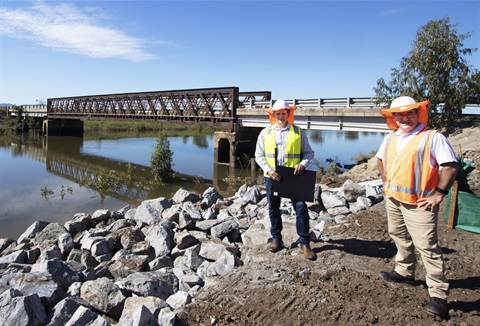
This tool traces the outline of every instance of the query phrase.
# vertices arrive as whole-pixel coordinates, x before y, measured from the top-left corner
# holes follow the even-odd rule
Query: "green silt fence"
[[[477,233],[480,233],[480,196],[475,195],[467,192],[459,191],[458,192],[456,214],[456,222],[454,228]],[[445,198],[447,202],[445,209],[444,216],[445,221],[448,222],[452,192],[450,192]]]
[[[474,169],[470,163],[464,163],[463,157],[459,157],[458,160],[462,168],[457,172],[457,179],[459,186],[456,208],[455,210],[456,222],[454,228],[477,233],[480,233],[480,196],[473,194],[470,190],[466,181],[467,174]],[[452,193],[451,189],[449,193],[445,198],[446,204],[444,215],[444,219],[448,224]],[[468,191],[463,191],[464,189]]]

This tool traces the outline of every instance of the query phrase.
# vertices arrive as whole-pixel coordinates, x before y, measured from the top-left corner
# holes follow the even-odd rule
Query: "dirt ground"
[[[391,271],[396,250],[387,233],[385,202],[381,202],[368,210],[349,216],[348,224],[340,226],[331,223],[326,225],[321,241],[311,244],[318,257],[317,261],[308,261],[295,249],[286,249],[274,254],[267,251],[264,246],[250,249],[244,255],[256,258],[232,272],[216,279],[216,283],[201,290],[194,302],[184,308],[179,324],[190,325],[402,325],[480,325],[480,234],[454,229],[450,231],[443,219],[444,201],[439,216],[439,242],[445,254],[447,276],[450,282],[449,316],[445,321],[429,314],[425,310],[428,299],[428,294],[425,283],[425,272],[420,258],[417,265],[415,286],[387,283],[380,278],[379,271]],[[470,150],[469,156],[479,159],[480,129],[476,126],[450,138],[456,152],[461,145],[462,151]],[[363,167],[359,169],[364,179],[374,178],[376,171]],[[291,240],[295,237],[293,225],[286,225],[284,231]],[[478,195],[478,168],[473,188]]]

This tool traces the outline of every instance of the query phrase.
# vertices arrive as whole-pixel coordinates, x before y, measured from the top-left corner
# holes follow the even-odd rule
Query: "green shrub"
[[[156,145],[154,150],[151,156],[150,161],[151,166],[153,175],[155,181],[162,183],[171,180],[173,177],[175,172],[172,168],[173,153],[170,149],[170,143],[165,133],[161,133],[158,137],[156,141]]]

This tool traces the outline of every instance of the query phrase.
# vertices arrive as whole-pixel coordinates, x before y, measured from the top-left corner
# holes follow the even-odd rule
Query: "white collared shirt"
[[[438,132],[437,131],[432,139],[430,151],[431,154],[429,159],[430,165],[433,168],[444,163],[457,162],[457,159],[453,149],[448,141],[444,135]],[[423,123],[419,123],[419,125],[407,134],[403,134],[400,130],[395,131],[396,142],[399,155],[401,152],[412,138],[423,130],[425,126]],[[385,137],[376,155],[377,158],[383,160],[384,149],[386,142],[387,137]]]
[[[286,145],[290,128],[290,124],[286,124],[286,128],[279,129],[276,124],[271,126],[275,132],[276,142],[278,151],[277,156],[277,165],[284,165],[285,155],[285,145]],[[266,129],[263,129],[260,134],[257,140],[255,154],[255,159],[257,163],[266,174],[271,168],[267,163],[265,156],[264,143],[265,133]],[[311,147],[303,129],[301,129],[302,136],[301,141],[302,161],[298,164],[302,164],[306,169],[314,158],[314,152]]]

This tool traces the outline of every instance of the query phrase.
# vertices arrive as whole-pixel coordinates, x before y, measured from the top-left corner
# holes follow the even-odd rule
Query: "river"
[[[152,184],[150,168],[150,157],[155,147],[156,139],[150,137],[92,140],[87,140],[77,137],[48,137],[23,134],[11,139],[0,138],[0,238],[11,237],[15,239],[30,225],[36,220],[52,221],[62,223],[71,219],[77,213],[92,213],[98,209],[117,210],[127,205],[134,207],[139,205],[143,200],[161,197],[171,198],[180,187],[200,193],[212,185],[224,195],[232,195],[238,186],[232,186],[222,180],[233,172],[237,178],[258,178],[257,174],[248,169],[233,169],[221,164],[214,164],[213,135],[178,137],[169,137],[170,148],[173,152],[173,169],[179,173],[174,182],[161,186]],[[330,159],[342,164],[351,164],[353,156],[360,153],[370,153],[378,148],[385,134],[371,132],[318,131],[307,130],[307,135],[315,152],[315,158],[325,166]],[[110,182],[112,177],[116,177],[115,189],[103,189],[102,184]]]

